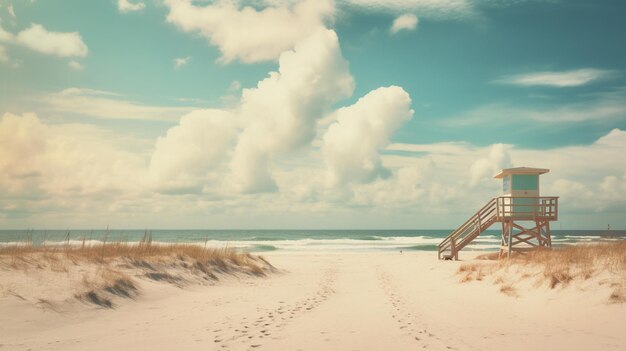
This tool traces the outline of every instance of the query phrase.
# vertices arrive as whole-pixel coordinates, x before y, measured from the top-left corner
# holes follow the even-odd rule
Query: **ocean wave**
[[[502,240],[499,238],[491,238],[483,237],[479,237],[475,239],[474,238],[473,242],[486,243],[490,243],[499,242]]]
[[[424,245],[417,245],[405,247],[399,247],[396,249],[400,250],[419,251],[437,251],[438,249],[438,245],[430,244],[426,244]]]
[[[316,238],[280,239],[270,240],[266,237],[259,237],[251,236],[234,240],[204,240],[176,241],[176,243],[218,248],[229,247],[249,252],[259,252],[282,251],[288,252],[359,251],[397,251],[401,250],[414,251],[436,251],[443,238],[433,237],[423,235],[419,236],[379,236],[373,235],[354,238]],[[568,235],[563,238],[552,238],[555,246],[573,245],[582,243],[603,242],[624,239],[619,237],[613,238],[594,236],[576,236]],[[500,248],[500,236],[486,235],[477,238],[465,248],[473,250],[496,250]],[[104,241],[84,238],[76,238],[69,240],[46,240],[40,244],[47,246],[94,246],[103,245]],[[0,247],[21,246],[32,245],[27,241],[14,241],[10,242],[0,242]],[[151,245],[169,245],[175,243],[170,241],[161,241],[153,240]],[[130,245],[139,245],[141,241],[121,241]],[[120,241],[111,241],[116,244]]]
[[[253,252],[269,252],[278,250],[279,249],[275,246],[271,245],[254,245],[251,247],[244,251]]]
[[[594,235],[566,235],[563,237],[571,239],[598,239],[602,238],[602,236]]]
[[[373,241],[385,240],[387,238],[380,236],[372,235],[370,236],[366,236],[354,238],[354,239],[358,240]],[[348,239],[347,237],[346,239]]]
[[[470,244],[465,247],[465,248],[471,250],[481,251],[486,250],[499,250],[501,246],[500,244],[496,245],[486,245]]]

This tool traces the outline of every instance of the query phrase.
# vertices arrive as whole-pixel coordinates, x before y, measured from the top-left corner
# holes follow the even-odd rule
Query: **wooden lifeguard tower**
[[[550,226],[550,221],[556,221],[558,217],[558,197],[540,197],[540,187],[539,176],[550,171],[546,169],[519,167],[517,168],[504,169],[498,174],[494,178],[503,180],[503,195],[492,199],[481,209],[468,219],[465,223],[455,230],[438,245],[438,259],[453,259],[458,260],[458,252],[496,222],[502,222],[502,231],[500,253],[501,258],[505,256],[509,257],[512,251],[523,251],[539,247],[551,247]]]

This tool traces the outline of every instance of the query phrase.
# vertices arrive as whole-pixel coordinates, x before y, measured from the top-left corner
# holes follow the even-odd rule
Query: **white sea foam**
[[[386,251],[413,250],[436,251],[438,244],[444,239],[439,237],[421,236],[371,236],[366,239],[343,238],[329,239],[321,239],[305,238],[301,239],[261,240],[250,237],[250,240],[200,240],[184,242],[177,241],[181,243],[217,248],[229,247],[254,252],[272,251],[299,252],[320,252],[377,251]],[[500,237],[495,235],[481,235],[465,248],[473,250],[491,250],[500,248]],[[563,245],[619,240],[623,238],[605,238],[598,236],[576,236],[566,235],[565,238],[553,238],[553,242]],[[105,244],[102,240],[78,239],[55,241],[48,240],[43,242],[42,245],[56,247],[67,245],[74,247],[87,246],[85,247],[99,246]],[[31,245],[30,243],[22,241],[0,243],[0,247],[19,246]],[[157,241],[152,241],[152,245],[169,245],[173,242]],[[140,241],[128,241],[128,245],[139,245]]]
[[[577,235],[579,236],[571,235],[565,235],[564,237],[566,238],[579,240],[586,239],[590,239],[595,240],[600,239],[603,237],[596,235]]]

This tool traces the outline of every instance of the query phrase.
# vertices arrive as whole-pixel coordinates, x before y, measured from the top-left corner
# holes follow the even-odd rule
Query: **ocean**
[[[69,242],[73,244],[111,242],[140,242],[146,233],[151,234],[153,243],[191,243],[213,247],[232,247],[251,252],[283,251],[288,252],[341,251],[436,251],[441,240],[451,233],[451,230],[146,230],[129,230],[117,229],[109,230],[0,230],[0,247],[33,241],[33,245],[56,245]],[[553,247],[583,243],[626,240],[626,230],[552,230]],[[496,251],[500,244],[500,230],[486,230],[465,249],[483,251]]]

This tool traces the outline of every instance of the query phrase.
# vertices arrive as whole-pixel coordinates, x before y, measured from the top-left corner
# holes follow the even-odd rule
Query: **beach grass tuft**
[[[535,278],[535,286],[545,285],[551,289],[566,288],[574,282],[583,282],[602,276],[598,284],[605,284],[609,280],[614,289],[609,298],[610,303],[621,303],[626,302],[626,240],[608,243],[581,244],[551,249],[539,249],[528,252],[514,254],[510,260],[504,259],[498,260],[498,253],[482,254],[476,258],[480,261],[462,264],[459,268],[457,274],[461,275],[460,282],[479,281],[486,276],[493,275],[493,283],[500,286],[500,291],[508,295],[515,296],[514,289],[515,282],[509,281],[514,277],[519,281]]]
[[[191,244],[153,244],[150,235],[146,234],[140,243],[114,242],[104,242],[100,244],[87,245],[83,242],[73,245],[68,242],[58,245],[35,246],[30,242],[24,244],[0,247],[0,270],[20,272],[26,275],[30,273],[45,273],[44,276],[51,280],[63,279],[71,285],[76,299],[105,308],[113,308],[117,299],[132,299],[140,294],[138,279],[162,282],[181,287],[190,284],[215,282],[223,275],[238,276],[243,275],[261,277],[276,270],[265,258],[240,251],[230,247],[212,248]],[[19,291],[23,295],[29,294]]]

